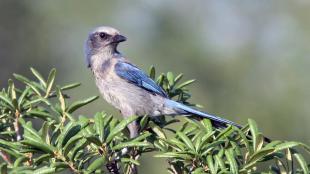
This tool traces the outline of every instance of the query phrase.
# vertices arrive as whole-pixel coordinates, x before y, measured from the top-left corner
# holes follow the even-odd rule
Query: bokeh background
[[[30,1],[10,0],[0,0],[0,87],[7,87],[7,78],[12,78],[12,72],[30,76],[29,67],[34,67],[46,76],[51,68],[55,67],[58,71],[57,84],[63,84],[67,82],[82,82],[82,86],[71,93],[74,99],[84,98],[93,95],[100,95],[94,84],[91,73],[84,63],[83,45],[89,31],[94,27],[102,25],[108,25],[117,28],[128,37],[128,41],[121,44],[120,51],[140,67],[147,70],[151,64],[157,67],[158,72],[167,72],[184,73],[187,79],[196,78],[197,82],[190,88],[193,94],[192,101],[204,105],[204,110],[227,118],[240,123],[245,123],[249,117],[255,119],[263,133],[271,138],[285,140],[295,140],[310,144],[310,76],[310,1],[306,0],[286,1],[268,1],[264,0],[248,1],[208,1],[204,0],[190,1],[165,0],[107,1],[95,0],[91,1],[77,0],[34,0]],[[143,161],[142,173],[156,174],[165,171],[163,165],[165,161],[151,159],[147,156]],[[88,106],[87,110],[80,110],[80,114],[91,115],[98,111],[104,110],[119,115],[116,111],[101,99]]]

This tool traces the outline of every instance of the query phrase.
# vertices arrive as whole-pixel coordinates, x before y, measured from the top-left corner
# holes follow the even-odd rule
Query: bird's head
[[[122,35],[121,35],[119,31],[111,27],[103,26],[95,28],[93,31],[92,30],[89,34],[85,44],[85,52],[88,62],[90,58],[89,57],[89,56],[97,54],[103,54],[110,55],[108,54],[114,55],[112,54],[118,53],[117,48],[117,47],[120,42],[126,41],[126,37]]]
[[[112,27],[102,26],[103,27],[98,27],[93,30],[93,31],[89,33],[86,43],[86,49],[89,51],[116,51],[116,48],[119,43],[122,42],[126,41],[126,37],[120,34],[120,32],[113,28]]]

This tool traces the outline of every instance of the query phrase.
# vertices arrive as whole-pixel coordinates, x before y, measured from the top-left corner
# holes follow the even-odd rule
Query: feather
[[[135,66],[129,63],[123,62],[119,62],[115,64],[115,66],[114,70],[117,75],[123,79],[127,80],[129,82],[146,90],[154,94],[160,95],[161,96],[167,98],[168,96],[164,90],[159,86],[148,76],[141,70]]]

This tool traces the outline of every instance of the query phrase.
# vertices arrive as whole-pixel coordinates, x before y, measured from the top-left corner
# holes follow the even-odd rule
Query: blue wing
[[[154,94],[156,94],[160,95],[164,97],[168,97],[168,96],[163,89],[159,86],[148,76],[141,70],[135,66],[129,63],[123,62],[119,62],[115,64],[115,73],[122,78],[133,84],[142,88]]]

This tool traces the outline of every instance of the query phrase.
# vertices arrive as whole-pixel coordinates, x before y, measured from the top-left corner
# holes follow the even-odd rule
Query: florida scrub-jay
[[[216,125],[226,126],[228,124],[241,127],[234,122],[202,112],[170,99],[164,90],[159,86],[140,69],[123,56],[117,49],[118,44],[127,40],[122,34],[114,28],[103,26],[94,29],[89,35],[85,45],[85,53],[88,66],[92,71],[96,80],[96,84],[105,100],[121,111],[121,114],[125,117],[133,115],[143,116],[144,115],[154,116],[167,115],[196,115],[208,118]],[[138,132],[137,124],[134,122],[128,126],[131,138],[137,136]]]

